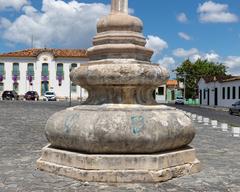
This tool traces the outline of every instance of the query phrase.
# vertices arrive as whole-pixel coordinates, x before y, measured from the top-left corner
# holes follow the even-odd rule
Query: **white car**
[[[176,104],[184,105],[184,98],[179,96],[179,97],[176,98],[175,103]]]
[[[56,101],[57,99],[56,98],[56,94],[55,93],[51,91],[46,91],[48,92],[45,92],[43,100],[46,101]]]

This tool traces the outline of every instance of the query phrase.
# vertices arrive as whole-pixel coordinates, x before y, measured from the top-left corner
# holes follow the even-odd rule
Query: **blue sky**
[[[144,34],[148,40],[148,46],[154,49],[156,53],[153,57],[152,61],[160,64],[172,70],[178,66],[184,59],[189,58],[194,61],[198,58],[208,59],[212,61],[225,63],[229,68],[229,73],[240,76],[240,0],[215,0],[211,1],[201,0],[167,0],[149,1],[129,0],[129,6],[135,16],[141,18],[144,23]],[[78,48],[88,48],[91,44],[91,40],[95,32],[95,26],[98,18],[108,13],[109,9],[110,0],[39,0],[0,0],[0,52],[8,52],[31,47],[31,40],[33,36],[34,47]]]

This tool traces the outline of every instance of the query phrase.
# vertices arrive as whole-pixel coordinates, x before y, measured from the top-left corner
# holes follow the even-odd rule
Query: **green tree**
[[[188,59],[187,58],[176,70],[177,80],[183,82],[185,81],[186,98],[195,98],[197,95],[197,84],[200,78],[203,77],[219,77],[226,76],[226,70],[227,70],[226,66],[221,63],[216,63],[205,60],[198,59],[196,62],[192,62]]]

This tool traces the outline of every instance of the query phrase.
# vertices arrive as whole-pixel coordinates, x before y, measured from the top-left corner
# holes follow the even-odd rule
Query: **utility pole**
[[[31,40],[31,48],[34,48],[34,37],[32,33]]]
[[[175,72],[177,71],[176,70],[172,70],[172,72],[176,73],[176,77],[177,78],[179,76],[183,78],[184,89],[183,98],[185,102],[186,96],[186,78],[187,74],[185,73],[179,74]]]
[[[71,80],[69,77],[70,83],[69,87],[70,85],[69,90],[69,106],[70,108],[72,104],[71,97],[71,89],[72,85]],[[72,70],[72,66],[70,66],[69,70],[70,74]]]
[[[186,99],[186,73],[183,74],[184,82],[184,102]]]

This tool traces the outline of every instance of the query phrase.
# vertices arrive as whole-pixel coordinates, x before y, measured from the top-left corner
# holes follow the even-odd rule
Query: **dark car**
[[[2,99],[5,100],[18,100],[19,98],[19,96],[16,91],[12,90],[13,91],[4,91],[2,94]]]
[[[233,113],[240,115],[240,101],[237,102],[232,105],[233,106],[229,108],[229,113],[231,114],[235,114]]]
[[[29,91],[24,95],[24,99],[27,100],[39,100],[39,96],[37,92],[35,91]]]

